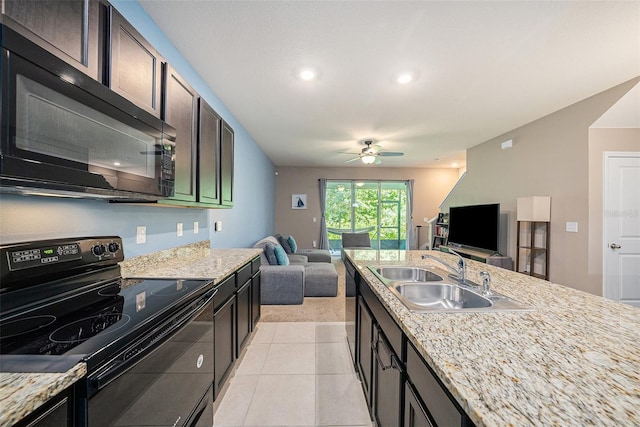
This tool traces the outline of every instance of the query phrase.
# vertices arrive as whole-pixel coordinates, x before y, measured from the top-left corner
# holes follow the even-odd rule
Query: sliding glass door
[[[339,251],[341,247],[341,233],[346,232],[360,232],[369,234],[372,248],[377,249],[405,249],[407,236],[407,181],[385,181],[327,180],[326,209],[325,215],[327,226],[330,248],[335,251]]]

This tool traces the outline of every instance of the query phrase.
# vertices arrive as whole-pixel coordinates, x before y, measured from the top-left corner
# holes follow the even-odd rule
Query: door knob
[[[620,249],[621,247],[621,246],[615,243],[612,243],[608,246],[612,249]]]

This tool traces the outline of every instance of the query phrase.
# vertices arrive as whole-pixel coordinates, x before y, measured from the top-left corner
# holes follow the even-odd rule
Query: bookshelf
[[[436,249],[447,244],[449,231],[449,217],[448,213],[439,213],[435,223],[433,226],[433,236],[432,249]]]

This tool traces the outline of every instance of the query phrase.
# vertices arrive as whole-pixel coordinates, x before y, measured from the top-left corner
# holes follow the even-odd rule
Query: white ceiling
[[[640,75],[640,1],[242,1],[138,0],[143,7],[270,158],[276,166],[363,166],[361,162],[342,163],[352,157],[340,152],[360,152],[359,141],[370,138],[379,141],[385,151],[404,151],[405,157],[384,157],[382,167],[448,167],[454,160],[464,165],[465,149]],[[297,79],[296,72],[305,65],[317,68],[320,77],[311,83]],[[394,79],[400,71],[411,71],[418,76],[414,82],[400,86]]]

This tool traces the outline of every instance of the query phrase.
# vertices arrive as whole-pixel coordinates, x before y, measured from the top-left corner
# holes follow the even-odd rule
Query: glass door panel
[[[327,181],[326,208],[325,215],[330,246],[330,250],[337,251],[341,250],[341,236],[343,232],[365,232],[369,234],[372,248],[377,249],[405,249],[407,234],[407,186],[405,181],[389,182],[344,180],[344,181]]]

